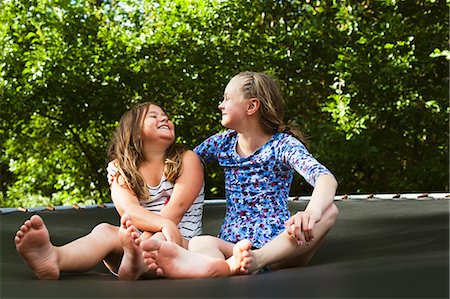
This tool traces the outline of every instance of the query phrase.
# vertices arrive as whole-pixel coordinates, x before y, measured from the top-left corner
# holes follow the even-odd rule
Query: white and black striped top
[[[203,185],[192,205],[185,214],[178,224],[179,229],[181,234],[185,239],[189,239],[202,233],[202,219],[204,196],[204,187]],[[172,194],[174,186],[171,182],[167,181],[166,177],[163,175],[160,183],[157,187],[148,186],[150,195],[149,199],[140,201],[141,206],[148,210],[159,214],[162,209],[169,200]]]

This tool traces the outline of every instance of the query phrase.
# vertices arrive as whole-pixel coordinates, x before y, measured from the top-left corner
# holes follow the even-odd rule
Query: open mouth
[[[162,125],[157,128],[159,129],[170,130],[170,127],[167,125]]]

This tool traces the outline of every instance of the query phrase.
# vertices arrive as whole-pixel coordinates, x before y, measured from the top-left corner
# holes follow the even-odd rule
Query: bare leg
[[[119,229],[119,237],[121,241],[123,247],[124,253],[120,267],[118,273],[118,278],[122,280],[135,280],[146,277],[147,278],[154,277],[156,276],[154,272],[149,273],[148,267],[144,260],[142,256],[142,251],[138,245],[136,245],[136,240],[141,236],[137,229],[132,223],[128,215],[124,214],[121,218],[121,225]]]
[[[53,246],[50,240],[48,231],[41,217],[37,215],[33,215],[29,220],[25,221],[20,230],[16,233],[15,242],[17,250],[39,279],[58,279],[61,272],[84,272],[92,269],[102,262],[106,258],[118,265],[122,254],[122,247],[117,236],[117,227],[104,223],[97,226],[93,229],[91,233],[70,243],[60,247]]]
[[[233,255],[233,250],[234,244],[213,236],[204,235],[202,236],[196,236],[190,240],[188,249],[208,256],[217,258],[226,259]]]
[[[158,275],[176,279],[191,278],[204,278],[228,276],[233,274],[237,274],[240,270],[241,264],[241,260],[233,258],[226,261],[222,258],[214,258],[197,252],[189,251],[174,243],[150,239],[141,242],[140,246],[144,252],[143,255],[149,267],[157,267],[156,272]],[[234,249],[236,256],[241,256],[241,253],[246,251],[252,244],[248,241],[241,241],[236,244]]]
[[[275,269],[293,267],[306,265],[318,248],[327,233],[331,228],[334,223],[338,213],[337,207],[333,204],[324,212],[321,220],[315,225],[314,234],[316,241],[312,244],[298,245],[296,241],[285,232],[284,232],[258,250],[249,251],[249,257],[244,267],[246,272],[253,273],[265,266],[269,265]]]
[[[122,246],[118,236],[118,227],[107,223],[101,223],[95,227],[89,234],[65,245],[60,247],[56,247],[57,253],[58,251],[59,263],[61,272],[85,272],[91,270],[103,261],[109,269],[116,273],[120,264],[122,258],[123,252]]]

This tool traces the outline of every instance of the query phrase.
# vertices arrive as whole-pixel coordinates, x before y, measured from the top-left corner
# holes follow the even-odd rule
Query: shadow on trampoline
[[[101,266],[83,274],[63,274],[59,281],[38,281],[16,252],[13,241],[15,232],[33,213],[12,213],[0,215],[1,235],[0,298],[449,298],[449,199],[430,200],[335,201],[340,211],[337,222],[308,266],[274,271],[265,274],[213,279],[172,280],[160,279],[132,282],[118,281]],[[119,223],[118,217],[113,207],[104,209],[52,211],[37,212],[45,219],[53,244],[64,244],[87,233],[99,222]],[[223,219],[224,204],[206,204],[204,212],[204,234],[216,234]],[[290,202],[291,212],[305,208],[306,202]]]

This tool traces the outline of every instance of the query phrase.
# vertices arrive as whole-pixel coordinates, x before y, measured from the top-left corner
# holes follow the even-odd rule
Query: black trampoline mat
[[[337,222],[308,266],[281,270],[255,275],[224,278],[179,280],[159,279],[130,282],[119,281],[101,265],[92,271],[82,274],[62,274],[60,281],[38,281],[16,252],[13,240],[15,233],[20,225],[33,214],[18,212],[0,215],[1,235],[0,298],[449,298],[449,199],[421,200],[335,201],[340,211]],[[97,224],[103,222],[118,224],[119,219],[114,208],[82,210],[46,211],[38,212],[43,218],[49,230],[54,245],[60,245],[86,234]],[[216,234],[223,220],[224,205],[205,205],[204,234]],[[291,202],[291,211],[305,208],[306,202]]]

